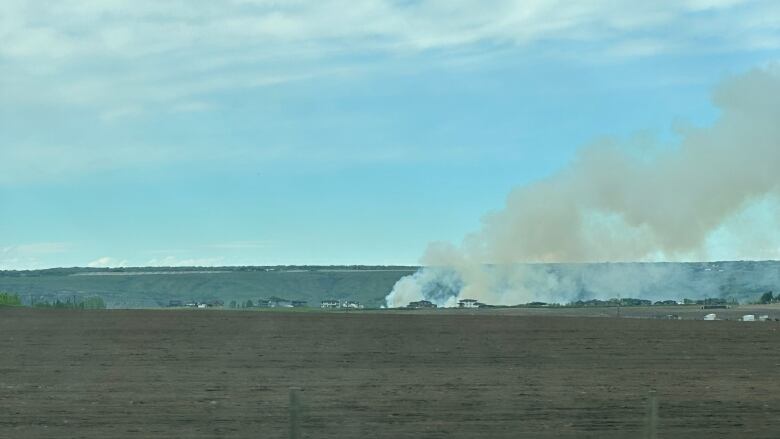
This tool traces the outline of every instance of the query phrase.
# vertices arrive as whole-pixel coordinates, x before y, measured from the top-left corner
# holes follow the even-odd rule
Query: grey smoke
[[[388,306],[403,306],[410,300],[433,299],[440,304],[451,304],[459,297],[470,297],[498,304],[524,303],[531,300],[560,301],[585,292],[593,297],[614,296],[625,290],[667,289],[668,284],[690,289],[689,273],[649,271],[642,265],[613,266],[589,280],[579,271],[528,263],[560,263],[709,260],[725,256],[730,259],[776,258],[780,252],[778,201],[780,197],[780,75],[776,66],[754,70],[722,82],[714,91],[712,100],[721,113],[713,126],[679,128],[679,141],[669,145],[636,146],[607,139],[582,148],[569,166],[546,179],[512,190],[503,209],[484,216],[481,230],[467,236],[459,247],[445,243],[431,243],[421,261],[427,269],[399,281],[387,298]],[[430,294],[450,290],[451,294]]]

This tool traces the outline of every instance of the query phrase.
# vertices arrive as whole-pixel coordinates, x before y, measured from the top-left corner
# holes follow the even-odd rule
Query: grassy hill
[[[129,308],[166,306],[170,300],[195,301],[221,300],[227,304],[233,300],[240,302],[276,297],[307,301],[310,306],[319,306],[320,301],[326,299],[356,300],[368,307],[378,307],[384,304],[384,298],[401,277],[414,273],[418,267],[404,266],[282,266],[278,267],[145,267],[110,269],[80,268],[64,268],[29,271],[0,271],[0,290],[19,294],[25,304],[33,299],[46,300],[101,296],[108,306]],[[722,297],[744,302],[757,300],[760,295],[768,291],[780,292],[780,261],[741,262],[673,263],[577,264],[541,264],[541,268],[559,277],[571,280],[568,298],[587,299],[595,297],[640,297],[649,299]]]
[[[232,300],[240,301],[253,300],[275,296],[292,300],[307,300],[310,306],[319,306],[320,301],[327,298],[356,300],[370,307],[378,307],[384,303],[384,298],[398,279],[415,271],[416,267],[223,267],[203,269],[194,267],[178,268],[134,268],[105,270],[74,268],[31,271],[0,271],[0,291],[7,291],[19,294],[27,304],[32,298],[43,299],[95,296],[101,296],[109,307],[149,307],[166,306],[171,299],[202,301],[220,299],[227,303]]]

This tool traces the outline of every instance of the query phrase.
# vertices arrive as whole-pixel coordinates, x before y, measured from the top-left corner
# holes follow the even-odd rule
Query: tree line
[[[56,298],[52,300],[46,299],[31,298],[30,303],[26,305],[35,308],[73,309],[105,309],[106,305],[102,297],[96,296],[79,298],[75,297],[62,300]],[[22,301],[20,295],[6,292],[0,292],[0,306],[25,306]]]
[[[0,306],[21,306],[22,304],[20,297],[18,295],[4,292],[0,292]]]

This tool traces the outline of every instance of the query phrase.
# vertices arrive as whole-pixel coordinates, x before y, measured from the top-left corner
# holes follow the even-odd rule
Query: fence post
[[[648,439],[657,439],[658,410],[658,403],[656,393],[654,390],[651,390],[648,395],[647,404],[647,414],[645,438]]]
[[[301,411],[299,393],[300,389],[292,386],[289,390],[289,403],[290,439],[300,439],[300,409]]]

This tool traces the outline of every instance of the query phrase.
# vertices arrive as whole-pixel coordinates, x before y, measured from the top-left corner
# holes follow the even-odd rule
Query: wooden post
[[[655,390],[650,390],[647,401],[647,414],[645,438],[648,439],[657,439],[658,410],[658,404]]]
[[[289,403],[290,439],[300,439],[300,412],[301,408],[300,405],[299,388],[291,387],[289,390]]]

